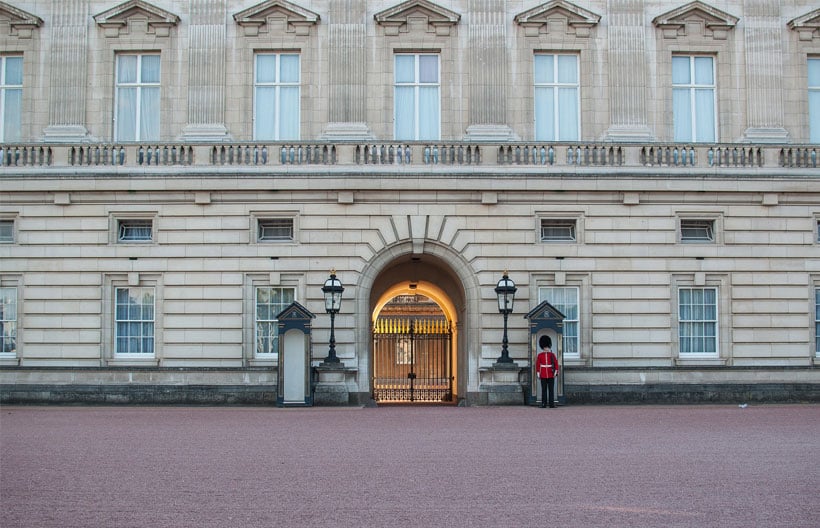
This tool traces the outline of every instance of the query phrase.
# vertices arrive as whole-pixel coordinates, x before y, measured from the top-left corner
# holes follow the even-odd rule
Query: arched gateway
[[[416,402],[455,403],[465,398],[470,384],[469,353],[478,349],[472,331],[479,301],[476,297],[477,281],[468,264],[450,248],[427,242],[422,253],[411,243],[394,245],[376,257],[362,273],[357,313],[368,317],[358,317],[357,342],[368,344],[368,350],[359,354],[359,387],[368,391],[370,397],[379,402]]]

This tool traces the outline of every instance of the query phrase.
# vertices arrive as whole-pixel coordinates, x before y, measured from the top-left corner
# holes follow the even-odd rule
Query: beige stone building
[[[567,401],[788,401],[820,399],[820,14],[809,0],[408,0],[16,0],[0,2],[0,134],[0,401],[177,402],[315,404],[414,401],[478,404],[534,402],[539,397],[531,376],[535,339],[548,332],[563,363],[558,393]],[[332,269],[343,288],[338,314],[326,312],[323,287]],[[505,272],[517,287],[511,313],[501,315],[496,290]]]

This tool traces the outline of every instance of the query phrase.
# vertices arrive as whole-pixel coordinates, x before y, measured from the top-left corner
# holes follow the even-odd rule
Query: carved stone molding
[[[318,14],[285,0],[268,0],[233,15],[234,20],[243,28],[245,37],[254,37],[274,31],[292,33],[298,36],[306,36],[310,34],[311,28],[319,22],[320,18]]]
[[[734,28],[740,19],[698,0],[696,0],[658,16],[652,21],[655,26],[662,30],[665,39],[674,39],[680,36],[687,36],[691,27],[703,27],[702,36],[710,36],[716,40],[725,40],[728,35],[728,31]]]
[[[43,20],[36,16],[12,6],[4,2],[0,2],[0,19],[4,19],[8,20],[9,28],[9,35],[16,36],[21,39],[31,39],[33,30],[38,28],[43,24]]]
[[[434,33],[439,36],[445,36],[450,35],[451,28],[459,22],[461,15],[426,0],[410,0],[375,14],[374,18],[378,24],[384,28],[385,35],[394,36],[416,30],[420,30],[429,33]]]
[[[798,32],[798,37],[800,41],[811,41],[814,39],[820,39],[820,7],[802,16],[796,18],[788,22],[788,26],[789,28]]]
[[[159,37],[169,37],[170,29],[179,23],[180,17],[142,0],[130,0],[94,16],[95,22],[104,29],[106,37],[113,38],[129,34],[132,28],[143,28],[146,33],[155,35]]]
[[[566,32],[582,38],[589,38],[591,29],[599,23],[601,16],[594,13],[565,0],[552,0],[515,16],[514,22],[523,27],[527,37],[536,37],[550,32],[550,26],[556,23],[566,27]]]

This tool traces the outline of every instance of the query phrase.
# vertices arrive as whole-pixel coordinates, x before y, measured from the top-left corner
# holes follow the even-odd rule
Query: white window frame
[[[254,140],[261,141],[299,140],[301,125],[301,90],[302,68],[302,57],[300,52],[293,51],[270,52],[266,51],[254,53],[253,76],[254,85],[253,96],[254,109],[253,114],[253,134]],[[284,87],[297,88],[298,92],[297,98],[299,102],[296,109],[296,137],[283,137],[281,129],[282,119],[282,91]],[[259,132],[258,126],[261,120],[259,116],[260,109],[259,94],[260,88],[274,88],[274,114],[273,118],[274,130],[274,137],[263,137]],[[296,56],[299,62],[298,77],[297,81],[281,81],[281,60],[282,56]],[[275,60],[275,80],[270,82],[260,82],[258,74],[258,61],[261,56],[273,56]]]
[[[113,352],[115,358],[155,358],[157,345],[156,337],[157,331],[156,311],[157,307],[157,292],[155,286],[137,286],[124,285],[120,286],[114,286],[112,303],[113,307],[113,339]],[[151,292],[150,318],[142,316],[132,319],[130,309],[127,318],[122,319],[118,309],[120,305],[119,300],[121,291],[126,292],[130,300],[132,292],[142,295],[147,292]],[[121,337],[120,328],[120,323],[131,325],[136,324],[140,325],[140,336],[134,336],[129,333]],[[130,340],[135,339],[139,340],[138,352],[132,351],[129,345],[124,352],[121,348],[121,339]],[[147,352],[142,351],[145,341],[149,339],[151,351]],[[147,307],[148,303],[139,303],[141,313]],[[142,326],[150,328],[150,335],[142,332]]]
[[[256,219],[256,240],[260,243],[272,243],[293,242],[295,235],[295,222],[293,217],[261,217]],[[267,229],[278,230],[289,230],[288,236],[272,236],[263,234]],[[283,225],[276,226],[277,223],[281,223]]]
[[[393,111],[394,131],[394,139],[408,141],[433,141],[440,140],[441,136],[442,111],[441,106],[441,55],[437,52],[422,52],[418,53],[396,52],[393,59],[394,74],[393,79],[394,87],[393,91],[394,107]],[[424,111],[430,111],[430,109],[421,109],[420,92],[422,87],[435,87],[437,91],[437,105],[438,111],[436,132],[435,137],[421,137],[420,124],[420,117]],[[399,137],[398,128],[399,123],[397,110],[399,104],[397,93],[398,87],[413,87],[414,127],[413,137]],[[398,82],[396,78],[397,68],[396,64],[399,56],[414,56],[414,80],[410,82]],[[437,72],[437,82],[420,82],[420,57],[426,57],[431,56],[436,57]]]
[[[9,142],[20,141],[22,138],[22,104],[23,76],[21,71],[20,84],[9,84],[7,77],[7,67],[9,59],[20,59],[22,68],[23,55],[0,55],[0,142]],[[17,122],[13,123],[7,123],[8,114],[7,105],[7,99],[11,91],[19,93],[21,107],[17,116]],[[9,133],[12,128],[16,131],[16,137]]]
[[[814,309],[815,331],[815,358],[820,359],[820,286],[815,286],[814,290],[815,296]]]
[[[716,232],[716,223],[714,219],[698,218],[679,218],[679,230],[680,242],[688,244],[697,243],[714,244],[716,240],[715,234]],[[706,235],[702,237],[688,236],[687,231],[704,230]]]
[[[577,233],[578,229],[578,223],[577,219],[571,218],[542,218],[540,220],[540,231],[539,233],[540,241],[546,243],[576,243],[578,239]],[[545,228],[550,229],[557,229],[568,228],[568,235],[565,237],[552,236],[554,237],[545,236],[544,233]]]
[[[153,219],[139,218],[124,218],[117,221],[117,242],[121,244],[141,244],[152,243],[154,240],[153,223]],[[148,237],[126,236],[128,229],[133,230],[141,230],[148,229]]]
[[[253,357],[257,359],[278,359],[279,342],[278,321],[275,316],[296,300],[297,288],[289,285],[268,285],[256,284],[253,288],[253,303],[254,307],[253,316],[254,324]],[[290,292],[291,300],[283,301],[276,303],[267,303],[260,305],[259,296],[261,290],[279,290],[280,299],[286,291]],[[260,315],[260,306],[265,306],[270,308]],[[263,342],[268,344],[264,347],[268,352],[260,351]],[[268,332],[260,332],[262,325],[266,328]],[[259,317],[265,315],[268,317]]]
[[[677,325],[678,353],[681,358],[720,358],[720,289],[715,286],[698,286],[684,285],[677,287]],[[694,292],[699,291],[704,292],[708,290],[714,292],[714,318],[698,317],[684,318],[684,313],[682,301],[682,295],[684,291]],[[705,343],[707,339],[711,340],[714,351],[704,351],[710,347],[705,346],[696,351],[684,351],[684,339],[701,340]],[[683,328],[697,328],[699,324],[703,326],[704,331],[684,336]],[[710,336],[705,329],[711,325],[715,331]],[[707,307],[705,303],[700,306]]]
[[[17,285],[6,285],[4,281],[0,283],[0,359],[8,359],[18,357],[20,339],[19,338],[19,318],[20,314],[19,289]],[[14,308],[10,314],[6,307],[13,304]],[[13,302],[6,303],[6,299]],[[13,344],[13,349],[9,347]]]
[[[564,331],[563,335],[562,354],[564,359],[581,359],[581,344],[582,326],[581,321],[580,286],[568,285],[563,286],[551,285],[538,286],[538,303],[545,301],[549,302],[553,306],[565,315],[564,323],[563,327]],[[566,309],[566,295],[571,292],[574,297],[574,313],[575,317],[573,317],[573,310]],[[561,291],[563,299],[556,300],[554,292]],[[569,335],[565,332],[574,325],[575,331],[574,335]]]
[[[535,52],[533,60],[533,108],[534,136],[536,141],[578,141],[581,136],[581,122],[580,71],[580,56],[575,53],[555,53]],[[539,129],[538,122],[538,88],[545,88],[552,89],[553,129],[555,137],[540,137],[538,133]],[[574,137],[566,136],[561,126],[562,120],[560,97],[560,90],[574,89],[575,93],[576,114],[574,118],[576,133]],[[536,81],[536,61],[538,56],[553,56],[553,81],[541,83]],[[559,82],[559,57],[573,57],[575,60],[576,82]]]
[[[674,123],[677,119],[674,107],[674,102],[672,103],[673,127],[673,137],[675,142],[686,142],[690,143],[707,142],[719,142],[718,127],[718,116],[716,56],[699,54],[672,54],[672,60],[685,58],[689,61],[690,83],[672,83],[673,102],[675,92],[684,90],[688,92],[691,115],[691,128],[689,132],[690,138],[678,138],[675,134],[676,127]],[[703,90],[711,90],[712,94],[713,121],[711,124],[712,138],[699,138],[697,134],[698,130],[699,114],[696,102],[696,93]],[[712,72],[712,84],[699,84],[695,82],[695,67],[696,59],[707,58],[711,60]]]
[[[159,125],[161,116],[161,90],[162,68],[161,54],[157,52],[137,53],[125,52],[116,54],[114,71],[115,93],[114,112],[113,116],[114,126],[114,141],[155,141],[161,139],[157,137],[147,137],[142,129],[143,112],[142,107],[144,100],[142,91],[148,88],[152,89],[156,88],[160,90],[160,96],[157,103],[159,106],[151,112]],[[127,88],[136,88],[137,92],[136,101],[136,120],[134,134],[134,139],[127,140],[120,138],[120,129],[118,121],[118,116],[120,104],[120,91]],[[128,56],[137,56],[137,79],[134,83],[120,82],[119,75],[119,63],[122,58]],[[155,56],[160,58],[159,82],[142,82],[142,59],[148,56]]]
[[[809,121],[809,143],[820,143],[820,57],[816,56],[809,56],[807,60],[807,86],[808,109],[807,113]],[[811,105],[814,98],[815,104]]]

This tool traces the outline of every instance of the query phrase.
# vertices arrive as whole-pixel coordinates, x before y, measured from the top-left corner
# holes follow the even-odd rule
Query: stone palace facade
[[[316,405],[419,400],[466,404],[534,403],[531,363],[538,334],[551,333],[563,364],[559,393],[568,402],[631,401],[819,401],[820,390],[820,9],[810,0],[127,0],[0,0],[0,397],[2,402],[128,402],[281,403],[283,341],[277,316],[290,305],[307,317],[307,401]],[[322,289],[332,269],[345,290],[332,325]],[[517,286],[510,316],[501,315],[495,289],[505,273]],[[552,307],[562,322],[548,331],[531,320],[538,306]]]

